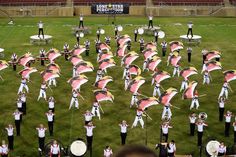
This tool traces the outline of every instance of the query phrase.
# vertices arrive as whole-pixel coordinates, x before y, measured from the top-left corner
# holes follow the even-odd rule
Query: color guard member
[[[68,61],[68,57],[70,52],[69,51],[69,44],[67,43],[65,43],[63,47],[65,60]]]
[[[157,82],[156,81],[153,93],[153,97],[156,97],[157,94],[160,98],[161,94],[160,88],[162,86]]]
[[[29,93],[29,89],[27,85],[27,81],[30,81],[26,78],[22,78],[21,81],[21,82],[20,86],[18,90],[18,94],[23,92],[24,88],[28,94]]]
[[[41,64],[41,66],[44,66],[45,65],[44,61],[45,63],[46,55],[46,51],[42,48],[39,52],[39,57]]]
[[[187,90],[188,84],[188,78],[185,79],[185,77],[181,84],[180,92],[185,90],[186,88]]]
[[[203,84],[206,84],[204,83],[209,84],[210,84],[210,75],[208,71],[206,69],[204,72],[203,80]]]
[[[190,107],[190,111],[193,107],[194,109],[195,104],[196,105],[196,109],[200,108],[199,107],[198,93],[196,90],[194,93]]]
[[[45,81],[43,81],[41,85],[40,92],[39,93],[38,100],[39,102],[40,98],[44,98],[47,102],[46,95],[46,93],[47,85]]]
[[[166,105],[163,107],[162,118],[162,120],[166,119],[170,120],[172,116],[172,113],[170,108],[171,104],[170,103]]]
[[[168,42],[164,41],[161,43],[162,49],[162,56],[164,57],[166,55],[167,47],[167,43]]]
[[[141,53],[144,49],[144,44],[145,42],[143,38],[141,37],[139,41],[140,45],[140,51]]]
[[[111,38],[110,36],[106,36],[105,39],[105,43],[109,46],[110,46]]]
[[[93,103],[92,111],[90,112],[94,115],[92,116],[96,116],[100,119],[99,120],[101,119],[100,110],[100,105],[98,101],[96,99]]]
[[[77,90],[73,90],[72,93],[72,97],[70,103],[70,104],[69,108],[70,110],[73,105],[74,103],[75,105],[75,106],[78,110],[79,108],[78,96],[80,96],[80,94]]]
[[[86,56],[89,56],[90,46],[90,41],[88,39],[83,43],[85,44],[86,52],[85,51]]]
[[[136,114],[135,120],[134,121],[132,125],[132,128],[137,126],[138,122],[139,122],[142,128],[144,129],[144,122],[142,117],[143,115],[143,110],[141,109],[137,109]]]
[[[18,55],[17,57],[16,53],[13,53],[11,57],[11,63],[13,67],[13,70],[16,71],[17,63]]]
[[[232,92],[232,89],[230,87],[228,82],[226,81],[225,81],[222,87],[221,91],[219,95],[219,99],[221,96],[225,96],[226,99],[228,99],[228,90],[229,88]]]

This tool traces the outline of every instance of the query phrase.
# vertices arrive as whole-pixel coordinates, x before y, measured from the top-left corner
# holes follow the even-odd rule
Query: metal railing
[[[85,2],[86,1],[82,2],[77,1],[72,3],[76,6],[89,6],[95,3],[110,3],[108,2],[97,2],[93,1],[87,2],[89,1]],[[129,3],[129,5],[146,5],[146,4],[145,0],[144,2],[137,2],[133,1],[135,2],[126,2],[124,3]],[[123,3],[121,2],[110,2],[113,3]]]
[[[163,6],[220,6],[218,5],[223,6],[224,4],[224,2],[216,2],[218,1],[212,2],[197,2],[199,1],[191,2],[172,2],[158,1],[160,0],[156,1],[154,0],[153,3],[154,5]]]
[[[16,7],[23,6],[21,7],[30,6],[64,6],[66,5],[66,1],[64,2],[20,2],[8,3],[6,2],[2,3],[1,1],[0,6],[1,7],[11,7],[18,6]]]

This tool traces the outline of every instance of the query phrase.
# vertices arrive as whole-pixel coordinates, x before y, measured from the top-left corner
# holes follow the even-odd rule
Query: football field
[[[169,18],[165,17],[159,18],[154,18],[154,25],[159,25],[166,35],[164,39],[168,42],[175,40],[180,40],[179,36],[187,33],[187,25],[188,21],[194,22],[193,33],[202,36],[202,42],[197,46],[193,46],[192,61],[191,65],[187,61],[186,43],[180,54],[182,57],[181,64],[182,68],[193,66],[197,68],[199,73],[198,75],[191,76],[190,81],[194,80],[199,82],[197,88],[199,95],[206,94],[206,96],[199,98],[200,106],[198,110],[192,109],[197,113],[202,112],[206,112],[208,116],[206,121],[209,125],[204,131],[203,142],[204,146],[209,140],[213,138],[219,141],[224,141],[229,148],[233,145],[233,127],[230,128],[230,137],[224,137],[224,122],[219,122],[218,117],[218,106],[217,99],[222,86],[224,77],[221,71],[215,71],[211,73],[212,81],[209,85],[202,85],[202,80],[203,76],[200,74],[202,66],[202,58],[201,51],[202,49],[222,51],[222,58],[221,60],[223,71],[227,70],[236,69],[236,18],[224,18],[202,17],[191,18],[181,17]],[[87,39],[91,40],[90,54],[87,58],[84,53],[82,56],[84,60],[89,61],[94,65],[95,69],[93,73],[85,73],[89,80],[86,84],[81,86],[81,94],[86,100],[79,99],[80,106],[79,110],[74,108],[68,110],[71,97],[71,88],[67,81],[72,75],[72,64],[63,57],[57,58],[56,63],[61,67],[61,76],[57,80],[57,87],[52,87],[52,91],[47,90],[47,97],[54,96],[56,101],[55,110],[54,136],[50,137],[48,131],[46,137],[46,143],[53,139],[58,139],[66,146],[70,145],[72,141],[79,137],[86,139],[83,114],[87,109],[91,110],[94,97],[93,92],[96,88],[93,85],[98,67],[96,59],[97,55],[95,49],[96,30],[99,26],[105,30],[105,35],[100,35],[103,42],[106,35],[112,36],[111,46],[111,50],[114,54],[117,50],[114,35],[114,26],[108,23],[107,17],[85,17],[84,22],[85,26],[91,27],[92,33],[81,39],[81,44]],[[72,28],[79,24],[79,18],[40,18],[14,18],[15,25],[7,25],[9,19],[5,18],[0,18],[0,47],[5,49],[5,58],[1,59],[9,61],[10,57],[14,51],[19,57],[27,52],[31,52],[35,57],[39,55],[39,50],[43,47],[46,51],[51,48],[55,48],[62,51],[65,42],[69,43],[71,50],[76,43],[76,39],[72,32]],[[114,81],[108,84],[108,88],[114,96],[114,103],[107,102],[102,104],[104,112],[101,116],[101,121],[96,117],[93,118],[93,123],[97,126],[94,130],[93,157],[99,157],[103,156],[103,150],[106,145],[110,145],[115,153],[120,147],[120,129],[118,125],[122,119],[127,121],[130,126],[128,131],[127,144],[145,144],[146,130],[141,128],[139,124],[136,128],[130,129],[136,114],[135,108],[130,109],[129,107],[132,94],[128,91],[124,91],[124,80],[122,80],[123,69],[120,65],[120,58],[114,56],[117,66],[109,69],[107,74],[113,77]],[[41,122],[47,127],[47,119],[44,113],[48,111],[48,103],[43,100],[37,101],[41,82],[40,71],[44,71],[45,67],[40,66],[40,62],[36,61],[32,66],[37,68],[39,72],[33,73],[28,84],[30,91],[27,95],[27,115],[23,117],[23,122],[21,126],[21,136],[15,136],[15,149],[10,156],[37,156],[38,152],[38,141],[36,128]],[[190,100],[181,100],[182,93],[178,93],[170,103],[181,109],[172,108],[172,117],[171,124],[173,128],[169,130],[169,139],[176,140],[177,154],[191,154],[195,157],[199,157],[199,151],[197,145],[197,134],[193,137],[189,137],[189,122],[188,115],[192,112],[189,110]],[[24,68],[19,66],[15,73],[10,66],[7,70],[0,71],[0,75],[4,78],[4,81],[0,81],[0,130],[0,140],[7,140],[7,134],[4,128],[10,123],[14,124],[14,118],[12,114],[16,108],[17,91],[20,84],[21,78],[18,72]],[[160,142],[160,132],[161,116],[163,105],[151,106],[147,111],[153,120],[144,121],[147,128],[147,146],[154,149],[156,143]],[[121,24],[123,27],[121,34],[129,34],[133,41],[134,29],[146,24],[148,20],[144,17],[116,17],[116,24]],[[29,37],[38,33],[38,29],[37,24],[41,19],[45,23],[44,33],[53,36],[52,44],[44,45],[32,45],[29,41]],[[232,81],[230,84],[234,92],[230,92],[229,97],[226,103],[226,110],[229,110],[236,114],[236,82]],[[141,74],[146,80],[145,84],[140,89],[142,94],[148,96],[152,96],[154,86],[151,86],[151,72],[146,71]],[[163,81],[162,86],[166,89],[173,87],[179,91],[182,79],[175,77]],[[167,56],[161,57],[161,49],[158,44],[159,55],[162,61],[158,67],[160,70],[164,70],[172,74],[173,66],[166,67]],[[133,63],[142,67],[144,57],[139,51],[139,43],[132,42],[131,50],[135,51],[141,56]],[[149,42],[155,39],[153,36],[143,35],[145,42]]]

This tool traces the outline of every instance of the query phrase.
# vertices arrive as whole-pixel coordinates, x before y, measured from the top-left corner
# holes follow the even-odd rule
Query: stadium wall
[[[130,6],[129,13],[129,15],[134,16],[142,16],[147,15],[151,13],[155,16],[229,16],[236,17],[236,7],[211,6],[201,6],[197,7],[183,6],[169,6],[157,7],[153,6],[149,7],[143,6]],[[51,6],[35,6],[29,7],[31,6],[23,7],[6,7],[0,6],[0,17],[3,17],[7,15],[14,17],[25,16],[75,16],[79,16],[80,13],[82,13],[86,16],[92,15],[90,6],[75,6],[71,7]]]

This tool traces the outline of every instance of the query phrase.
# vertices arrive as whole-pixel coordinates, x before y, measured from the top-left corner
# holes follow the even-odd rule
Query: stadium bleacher
[[[105,3],[129,3],[131,5],[144,5],[146,4],[146,0],[128,0],[130,1],[124,0],[74,0],[74,5],[91,5],[93,3],[102,3],[100,2]]]
[[[232,5],[236,5],[236,0],[229,0],[230,4]]]
[[[0,5],[3,6],[40,6],[55,5],[64,5],[66,4],[66,0],[6,0],[8,1],[4,0],[0,0]]]
[[[218,5],[222,5],[224,4],[224,0],[196,0],[198,1],[194,0],[153,0],[154,5],[169,5],[173,6],[180,5],[195,5],[199,6],[204,5],[208,5],[213,6]]]

